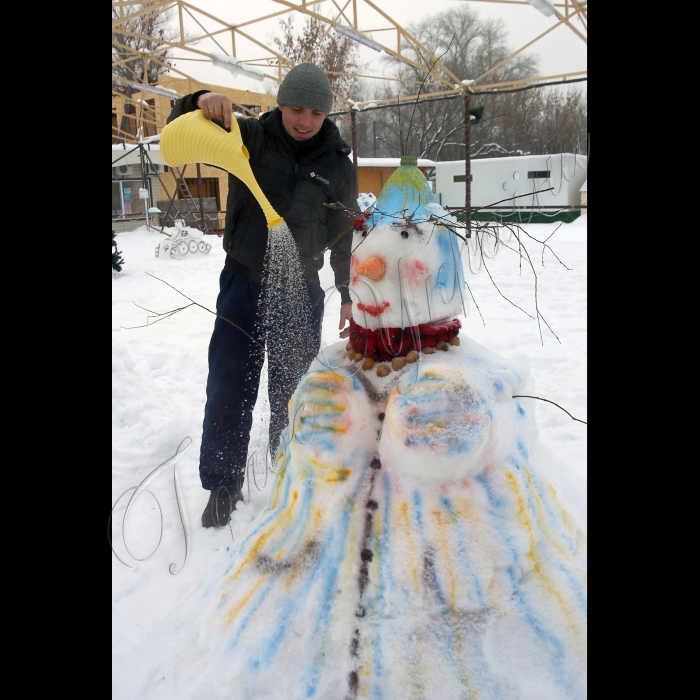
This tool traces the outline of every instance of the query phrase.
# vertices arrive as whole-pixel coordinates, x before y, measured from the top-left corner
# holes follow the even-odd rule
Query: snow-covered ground
[[[189,255],[181,259],[155,258],[155,248],[164,236],[143,227],[115,237],[125,263],[121,273],[113,273],[113,420],[112,503],[116,503],[113,528],[113,699],[235,698],[235,684],[207,673],[206,628],[202,623],[204,600],[225,569],[230,551],[266,504],[270,480],[265,473],[266,408],[262,390],[256,410],[251,448],[251,467],[254,473],[245,490],[247,503],[234,513],[231,528],[203,530],[198,522],[208,495],[199,485],[198,460],[207,370],[207,346],[215,317],[204,308],[214,310],[223,258],[220,238],[206,237],[214,247],[208,255]],[[586,421],[586,306],[587,216],[568,224],[531,224],[524,228],[534,239],[545,240],[565,265],[531,238],[522,238],[537,273],[538,309],[550,328],[530,317],[535,315],[534,276],[514,251],[504,248],[475,275],[464,257],[466,278],[473,295],[460,333],[520,366],[529,366],[537,395],[561,406],[576,418]],[[585,524],[587,427],[551,403],[534,401],[540,442],[556,455],[566,470],[557,485],[581,524]],[[150,492],[135,502],[125,522],[123,516],[130,492],[180,447],[187,448],[175,467],[169,465],[147,486]],[[328,295],[322,345],[338,342],[338,293]],[[165,313],[192,303],[198,303],[156,323],[149,312]],[[323,287],[332,288],[332,275],[328,261],[320,274]],[[173,474],[177,473],[184,527],[179,512]],[[513,238],[507,244],[518,249]]]

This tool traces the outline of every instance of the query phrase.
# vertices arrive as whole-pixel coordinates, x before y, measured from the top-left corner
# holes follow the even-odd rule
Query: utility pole
[[[350,111],[351,123],[351,136],[353,156],[353,163],[355,168],[357,168],[357,143],[356,120],[356,114],[354,109]]]
[[[148,210],[150,206],[150,194],[145,153],[145,149],[140,140],[138,143],[139,155],[141,167],[141,187],[139,190],[139,198],[143,201],[145,201],[144,207],[145,211],[145,221],[146,229],[149,230],[149,217]]]
[[[142,179],[141,187],[147,190],[148,186],[148,172],[147,161],[144,153],[145,149],[142,143],[139,141],[138,145],[140,162],[141,168],[141,181]]]
[[[204,218],[204,213],[202,193],[202,185],[201,170],[200,163],[196,163],[197,181],[199,201],[200,220],[201,230],[203,234],[207,234],[207,229],[206,224]]]
[[[464,136],[465,144],[465,232],[466,238],[471,238],[471,183],[470,160],[470,123],[471,119],[470,108],[470,93],[468,89],[465,89],[464,96],[465,132]]]
[[[120,124],[120,134],[119,134],[122,143],[126,143],[123,134],[127,133],[128,129],[128,123],[129,119],[127,110],[130,108],[130,99],[132,95],[132,86],[128,84],[126,91],[124,105],[124,112],[123,112]]]

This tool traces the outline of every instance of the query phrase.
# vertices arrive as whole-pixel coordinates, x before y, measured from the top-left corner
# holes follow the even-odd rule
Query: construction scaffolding
[[[334,92],[333,115],[345,114],[350,116],[353,153],[357,159],[355,136],[356,114],[385,106],[406,106],[423,101],[461,97],[464,103],[465,183],[465,212],[470,208],[470,182],[469,159],[470,126],[479,108],[472,103],[475,96],[587,80],[587,69],[501,81],[495,77],[503,65],[559,28],[570,32],[573,40],[587,42],[587,0],[460,0],[470,2],[528,6],[554,19],[547,29],[475,77],[456,75],[421,42],[383,10],[381,0],[348,0],[342,5],[335,0],[260,0],[255,6],[261,14],[235,25],[207,11],[205,0],[199,4],[178,0],[136,4],[128,0],[112,0],[112,91],[123,98],[124,110],[121,115],[113,114],[113,142],[135,143],[161,130],[174,100],[189,92],[216,87],[197,80],[167,59],[168,52],[176,52],[186,60],[210,62],[237,75],[280,84],[293,62],[272,48],[265,32],[283,16],[295,13],[326,23],[327,29],[320,43],[331,30],[411,66],[424,76],[416,85],[416,94],[357,103],[351,96]],[[155,17],[166,12],[176,17],[174,36],[168,39],[134,31],[134,23],[142,14]],[[246,101],[245,90],[231,101],[252,117],[275,105],[275,96],[253,93],[260,104],[255,106]],[[168,87],[164,70],[171,76],[178,76],[181,88]],[[198,209],[204,233],[210,228],[201,203]],[[189,211],[193,199],[181,190],[180,194]],[[387,80],[386,75],[357,75],[365,79]],[[327,9],[328,17],[318,11]],[[344,75],[327,71],[329,75]]]

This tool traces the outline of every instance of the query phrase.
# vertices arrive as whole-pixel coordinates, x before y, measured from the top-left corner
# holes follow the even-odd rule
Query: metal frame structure
[[[232,24],[184,0],[164,0],[151,3],[145,12],[156,10],[162,13],[177,9],[179,39],[172,42],[127,31],[124,21],[137,15],[126,15],[127,8],[144,3],[133,0],[112,0],[112,7],[121,19],[113,19],[112,30],[132,37],[157,41],[163,47],[182,50],[193,60],[211,61],[213,51],[230,57],[273,81],[281,83],[285,69],[293,67],[291,61],[268,46],[259,30],[264,22],[294,12],[313,17],[329,25],[326,33],[335,29],[361,43],[372,47],[411,65],[426,75],[426,92],[401,98],[406,101],[462,93],[509,89],[558,80],[563,81],[588,75],[586,70],[509,81],[489,82],[488,78],[505,63],[561,26],[567,28],[577,40],[587,43],[587,0],[551,0],[552,14],[557,19],[556,23],[480,75],[463,84],[464,76],[457,76],[403,27],[382,9],[379,0],[272,0],[281,9],[238,24]],[[163,64],[156,56],[147,52],[135,52],[126,45],[113,43],[113,49],[126,53],[126,60],[138,59]],[[335,93],[337,109],[361,109],[371,103],[353,102],[349,96]],[[460,0],[464,2],[485,2],[506,5],[538,5],[528,0]],[[331,16],[327,17],[311,9],[319,6],[331,8]],[[424,65],[413,60],[408,54],[422,55],[431,65]],[[180,69],[172,67],[169,73],[185,78],[192,78]],[[398,103],[395,97],[390,100],[373,100],[371,104]],[[361,75],[362,78],[388,80],[384,75]],[[138,87],[138,83],[112,77],[114,81]],[[188,36],[189,26],[197,26],[197,33]],[[381,34],[383,41],[375,40]]]
[[[508,81],[489,82],[489,78],[504,64],[558,28],[566,27],[576,39],[587,43],[587,0],[459,0],[463,2],[486,2],[504,5],[531,5],[533,10],[557,19],[549,28],[476,77],[468,79],[456,75],[412,35],[381,8],[382,0],[272,0],[279,10],[234,25],[185,0],[157,0],[139,11],[126,14],[129,8],[144,4],[135,0],[112,0],[113,13],[112,32],[157,43],[158,52],[136,51],[122,43],[113,42],[113,67],[115,51],[124,56],[119,62],[143,61],[143,75],[148,76],[148,61],[154,61],[169,70],[169,74],[204,84],[176,67],[166,66],[157,55],[164,48],[186,52],[190,60],[206,61],[227,67],[233,73],[281,83],[286,69],[293,67],[293,63],[268,45],[262,35],[265,23],[291,13],[298,13],[315,18],[329,26],[320,41],[333,30],[378,51],[383,51],[425,74],[417,94],[367,102],[355,102],[348,96],[335,92],[334,113],[347,111],[352,117],[353,150],[357,161],[354,118],[357,111],[370,106],[392,105],[458,95],[463,95],[465,120],[465,235],[470,236],[470,96],[479,94],[583,79],[587,70],[532,77]],[[134,33],[127,28],[126,21],[149,12],[165,13],[177,10],[178,40],[171,40]],[[121,83],[129,98],[133,89],[171,97],[179,96],[172,90],[146,84],[141,80],[124,80],[112,75],[113,85]],[[382,75],[358,75],[365,79],[392,80]],[[329,18],[315,10],[319,7],[330,8]],[[421,56],[425,64],[414,61],[410,55]],[[198,27],[194,34],[189,34],[192,26]],[[375,40],[380,34],[384,41]]]

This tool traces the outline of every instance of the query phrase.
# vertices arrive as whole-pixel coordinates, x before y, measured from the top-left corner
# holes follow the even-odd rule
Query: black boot
[[[213,527],[220,528],[229,523],[232,511],[236,509],[236,502],[244,500],[241,489],[233,496],[226,487],[219,487],[210,491],[210,496],[201,518],[202,526],[206,528]]]

